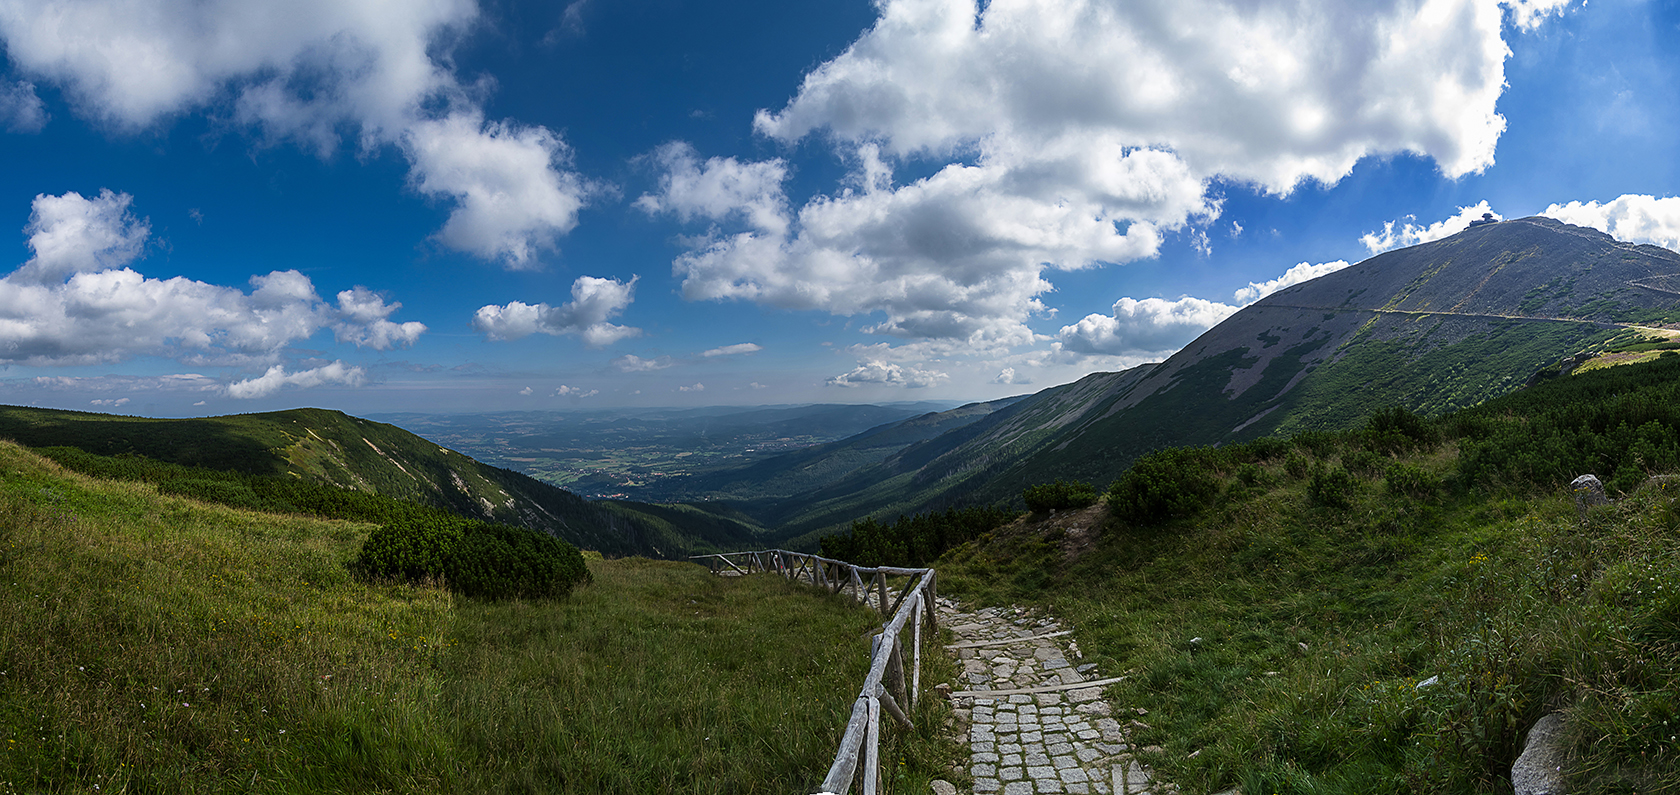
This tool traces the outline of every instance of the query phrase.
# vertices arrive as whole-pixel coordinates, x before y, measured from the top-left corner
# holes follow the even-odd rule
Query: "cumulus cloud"
[[[119,407],[131,402],[130,398],[125,397],[116,399],[95,399],[90,401],[90,405],[109,407]]]
[[[947,373],[876,360],[861,362],[853,370],[829,379],[826,385],[841,387],[856,387],[870,385],[896,386],[910,388],[924,388],[934,386],[941,380],[950,379]]]
[[[703,383],[697,383],[690,386],[679,386],[677,391],[686,393],[689,392],[702,392],[706,389]]]
[[[1632,243],[1649,243],[1680,251],[1680,197],[1657,198],[1647,195],[1627,194],[1605,203],[1572,201],[1565,205],[1553,204],[1540,214],[1572,224],[1594,228],[1609,234],[1619,240]]]
[[[569,153],[559,136],[542,127],[526,127],[504,122],[487,122],[475,110],[413,124],[404,142],[414,166],[413,183],[422,194],[455,198],[456,206],[437,238],[447,246],[488,259],[501,259],[511,270],[536,267],[538,253],[554,247],[556,238],[576,226],[577,214],[593,188],[575,174],[556,168],[569,159]]]
[[[785,163],[779,159],[745,164],[734,158],[710,158],[702,163],[692,145],[681,141],[665,144],[649,157],[662,171],[659,193],[643,194],[634,205],[650,214],[673,213],[684,222],[699,217],[716,221],[738,215],[756,230],[778,234],[787,231],[787,202],[781,186],[788,175]]]
[[[583,276],[575,280],[571,289],[572,301],[557,308],[544,303],[531,305],[516,301],[505,305],[488,305],[478,309],[473,318],[474,328],[493,340],[517,339],[539,332],[551,335],[577,335],[592,347],[602,347],[642,333],[639,328],[616,325],[607,321],[619,314],[632,303],[637,276],[627,282],[611,279]]]
[[[1554,15],[1561,16],[1573,0],[1502,0],[1501,4],[1510,9],[1514,23],[1518,28],[1526,31],[1535,29],[1549,17]]]
[[[285,347],[330,327],[340,341],[380,350],[411,344],[426,330],[424,324],[387,320],[401,304],[386,304],[376,293],[360,287],[339,293],[336,305],[321,300],[309,278],[292,269],[251,277],[251,292],[183,278],[153,279],[127,267],[143,251],[150,227],[128,211],[133,198],[106,190],[92,200],[75,193],[37,197],[26,233],[34,257],[0,281],[0,362],[40,365],[111,363],[147,354],[194,363],[248,364],[274,362]]]
[[[1385,223],[1382,232],[1371,232],[1361,236],[1361,241],[1374,255],[1396,248],[1411,246],[1444,238],[1468,229],[1472,222],[1481,220],[1483,215],[1492,212],[1487,200],[1483,200],[1474,206],[1460,207],[1459,213],[1447,219],[1425,226],[1416,225],[1414,216],[1408,216],[1403,221],[1390,221]],[[1502,220],[1502,216],[1495,213],[1493,218]]]
[[[4,126],[7,131],[17,133],[37,133],[43,129],[50,117],[46,111],[44,103],[36,93],[34,84],[26,81],[20,81],[10,84],[0,83],[0,126]]]
[[[1091,314],[1074,324],[1062,328],[1058,336],[1059,351],[1087,355],[1121,355],[1174,351],[1236,312],[1238,307],[1187,296],[1174,301],[1152,298],[1140,300],[1124,297],[1114,303],[1111,315]]]
[[[1481,0],[1370,3],[1183,0],[1036,2],[1029,0],[880,0],[878,21],[842,54],[811,71],[786,106],[757,114],[756,131],[789,146],[819,134],[852,168],[840,191],[798,203],[785,196],[786,168],[780,160],[701,159],[686,144],[667,145],[651,157],[664,168],[659,190],[637,201],[644,209],[710,225],[673,264],[689,300],[748,300],[778,307],[882,317],[866,330],[913,340],[949,340],[989,353],[1035,341],[1026,321],[1045,310],[1046,269],[1078,269],[1156,256],[1167,233],[1189,228],[1188,241],[1205,251],[1210,245],[1205,227],[1221,212],[1210,186],[1220,180],[1285,195],[1303,181],[1335,183],[1368,155],[1406,151],[1435,160],[1448,177],[1477,172],[1490,166],[1506,121],[1496,111],[1506,56],[1500,6]],[[906,163],[917,168],[915,179],[894,179]]]
[[[363,368],[346,365],[341,359],[326,365],[302,371],[288,373],[283,365],[273,365],[261,376],[232,383],[227,386],[226,393],[229,397],[240,399],[251,399],[265,397],[287,387],[308,388],[332,384],[356,387],[365,382],[366,374]]]
[[[1006,385],[1025,385],[1033,383],[1031,379],[1019,373],[1012,367],[1005,367],[992,379],[992,383]]]
[[[599,391],[594,389],[586,390],[576,387],[566,385],[562,385],[554,391],[552,396],[557,397],[566,397],[574,399],[580,399],[594,396],[599,394]]]
[[[742,343],[707,350],[701,354],[704,358],[753,353],[763,350],[762,346],[752,343]]]
[[[651,359],[646,359],[629,354],[612,359],[612,366],[621,372],[629,373],[634,372],[649,372],[668,368],[674,365],[674,360],[668,356],[662,356]]]
[[[1261,283],[1250,282],[1248,286],[1237,290],[1234,294],[1234,299],[1243,307],[1287,287],[1344,269],[1349,266],[1348,262],[1341,260],[1316,264],[1301,262],[1287,270],[1281,277]]]
[[[447,246],[518,267],[530,267],[534,256],[575,225],[576,211],[590,193],[587,183],[566,169],[565,152],[556,134],[544,128],[484,121],[474,91],[453,74],[448,42],[475,21],[478,11],[472,0],[396,4],[377,0],[303,0],[282,4],[164,0],[95,0],[70,4],[12,3],[0,6],[0,32],[10,64],[38,80],[61,87],[79,113],[126,131],[142,130],[195,111],[233,120],[272,142],[292,141],[325,155],[338,148],[344,132],[353,132],[363,152],[394,144],[410,159],[412,185],[420,191],[456,203],[438,239]],[[11,107],[32,107],[17,89]]]

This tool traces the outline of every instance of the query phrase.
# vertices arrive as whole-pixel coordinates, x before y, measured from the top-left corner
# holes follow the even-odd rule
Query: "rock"
[[[952,686],[948,683],[940,683],[935,685],[933,689],[940,697],[949,699],[952,691]]]
[[[957,795],[958,789],[951,783],[940,779],[936,779],[931,782],[931,790],[934,795]]]
[[[1566,795],[1562,765],[1567,752],[1563,744],[1563,717],[1561,713],[1552,713],[1543,717],[1529,730],[1524,750],[1513,765],[1511,778],[1516,795]]]
[[[1603,485],[1595,475],[1587,474],[1578,477],[1571,482],[1570,487],[1575,499],[1578,510],[1584,520],[1588,508],[1608,504]]]

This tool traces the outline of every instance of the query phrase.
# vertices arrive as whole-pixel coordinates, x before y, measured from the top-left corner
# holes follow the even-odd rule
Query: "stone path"
[[[1147,726],[1138,719],[1147,713],[1139,708],[1119,714],[1102,698],[1102,687],[1118,679],[1099,679],[1094,664],[1080,664],[1080,653],[1069,632],[1054,619],[1035,616],[1019,608],[989,608],[968,612],[958,603],[942,597],[937,600],[940,625],[951,627],[958,640],[949,648],[961,664],[963,680],[951,695],[958,729],[966,733],[971,750],[970,770],[976,795],[1033,795],[1037,793],[1068,793],[1076,795],[1175,795],[1174,786],[1156,781],[1132,753],[1130,729]]]

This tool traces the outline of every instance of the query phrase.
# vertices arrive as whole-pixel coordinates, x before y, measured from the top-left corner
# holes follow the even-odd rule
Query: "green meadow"
[[[724,579],[691,564],[633,559],[588,562],[593,581],[556,600],[469,601],[432,584],[364,583],[347,569],[375,525],[238,510],[161,494],[150,484],[89,479],[8,443],[0,444],[0,793],[74,792],[812,792],[830,764],[867,664],[868,638],[881,619],[853,602],[768,576]],[[943,718],[931,703],[919,713],[917,737],[890,735],[888,783],[913,792],[949,764],[953,748],[934,739]]]

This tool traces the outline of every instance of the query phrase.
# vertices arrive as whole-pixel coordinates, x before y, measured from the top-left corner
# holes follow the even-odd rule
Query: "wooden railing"
[[[719,574],[745,575],[757,572],[775,573],[839,593],[850,587],[859,600],[868,603],[873,595],[881,615],[887,618],[882,631],[872,637],[870,666],[834,760],[822,784],[821,795],[839,795],[850,790],[861,760],[863,795],[876,795],[880,787],[880,716],[883,709],[905,730],[912,727],[909,715],[920,696],[922,625],[936,633],[936,572],[928,568],[863,567],[810,554],[776,550],[692,556]],[[902,635],[908,624],[912,632],[912,675],[906,688]],[[908,576],[913,582],[899,590],[889,609],[888,576]]]

